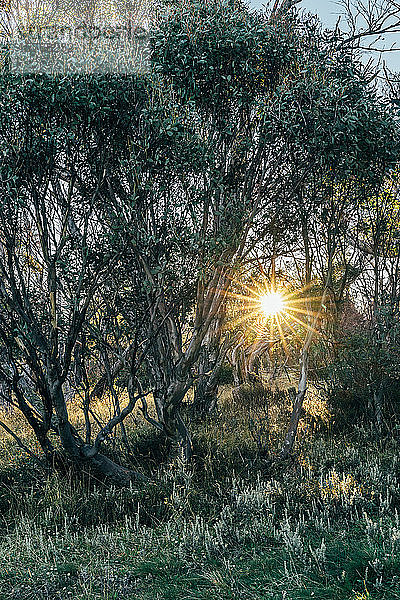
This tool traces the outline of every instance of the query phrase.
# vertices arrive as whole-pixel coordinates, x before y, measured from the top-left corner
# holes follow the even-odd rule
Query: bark
[[[196,387],[193,408],[194,415],[200,418],[212,413],[217,404],[218,398],[219,384],[215,379],[211,381],[203,377]]]
[[[74,466],[83,470],[87,470],[102,481],[121,487],[127,486],[131,483],[136,482],[144,482],[148,480],[144,475],[121,466],[116,463],[101,453],[98,453],[93,456],[85,457],[85,450],[83,450],[83,456],[79,459],[74,459]]]
[[[299,423],[302,414],[303,404],[307,388],[308,364],[309,357],[307,348],[305,348],[301,356],[301,367],[300,365],[301,375],[297,393],[295,399],[289,425],[281,451],[280,456],[281,460],[285,460],[288,459],[292,451],[296,437]]]
[[[94,477],[105,484],[114,485],[118,487],[124,487],[136,482],[145,482],[149,480],[146,476],[118,464],[106,456],[98,452],[93,455],[93,446],[85,446],[80,449],[79,455],[70,456],[66,451],[54,451],[51,457],[46,457],[48,466],[52,469],[62,474],[72,473],[82,473],[90,475]]]
[[[218,395],[218,375],[216,367],[217,358],[214,351],[208,347],[205,347],[199,361],[199,378],[196,385],[194,393],[193,408],[194,414],[199,416],[204,415],[210,412],[216,404]]]
[[[245,364],[245,358],[244,353],[243,340],[240,340],[232,350],[230,360],[232,365],[233,373],[233,379],[234,387],[237,388],[244,382]]]
[[[225,315],[223,314],[218,316],[210,327],[200,354],[198,371],[199,377],[196,385],[194,394],[193,411],[196,416],[203,416],[210,413],[215,407],[217,403],[219,386],[218,381],[223,363],[226,356],[227,344],[221,344],[222,325]]]
[[[249,346],[245,347],[245,338],[243,337],[237,345],[233,349],[231,355],[231,361],[233,369],[234,385],[238,389],[241,385],[250,383],[258,378],[261,365],[261,360],[265,359],[270,375],[272,372],[272,363],[270,355],[273,347],[280,341],[263,338],[258,339]]]
[[[69,419],[66,403],[62,389],[62,385],[60,381],[55,382],[51,382],[50,386],[53,403],[57,417],[57,427],[62,446],[69,456],[74,457],[79,457],[79,450],[77,442],[73,434],[73,431]]]
[[[190,383],[180,382],[164,405],[162,426],[165,434],[172,442],[174,446],[173,453],[176,449],[179,456],[184,463],[190,461],[192,457],[192,439],[181,415],[181,408],[183,399],[190,386]]]
[[[174,428],[176,432],[176,437],[177,445],[179,456],[183,463],[188,463],[191,459],[193,454],[192,443],[191,437],[187,428],[180,413],[178,412],[175,417],[175,421]]]

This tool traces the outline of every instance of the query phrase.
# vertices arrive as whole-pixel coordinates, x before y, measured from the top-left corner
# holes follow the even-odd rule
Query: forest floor
[[[129,428],[132,453],[123,459],[138,469],[139,465],[154,477],[152,482],[124,489],[109,488],[89,477],[46,475],[8,438],[0,437],[0,600],[240,600],[394,600],[400,597],[400,461],[396,437],[379,438],[371,431],[359,428],[340,434],[322,423],[312,434],[304,421],[295,458],[282,466],[273,459],[279,444],[279,422],[267,422],[265,410],[258,404],[235,405],[227,392],[214,419],[194,426],[195,461],[189,468],[166,460],[167,447],[148,426],[134,417]],[[257,439],[268,452],[259,456]],[[127,452],[115,445],[114,456]]]

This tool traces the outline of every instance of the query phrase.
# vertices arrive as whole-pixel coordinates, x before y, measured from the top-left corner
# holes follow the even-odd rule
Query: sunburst
[[[306,287],[292,291],[283,287],[268,285],[268,283],[254,282],[253,286],[241,283],[242,293],[233,293],[229,296],[237,302],[233,324],[234,327],[244,326],[258,338],[263,338],[267,336],[272,340],[281,339],[282,345],[286,353],[288,338],[296,338],[301,342],[302,336],[301,330],[312,331],[318,333],[315,327],[319,313],[310,308],[318,303],[318,297],[309,295]]]

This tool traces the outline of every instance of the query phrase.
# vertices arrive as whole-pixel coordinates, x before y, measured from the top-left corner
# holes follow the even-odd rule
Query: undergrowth
[[[227,600],[296,600],[312,598],[320,600],[394,600],[400,597],[400,462],[396,438],[377,439],[370,430],[358,428],[341,435],[321,427],[312,433],[304,418],[297,453],[291,462],[282,465],[273,460],[280,443],[275,418],[269,426],[265,452],[260,453],[255,432],[275,409],[248,402],[233,405],[230,394],[225,394],[216,417],[196,425],[194,433],[195,460],[189,468],[168,459],[170,455],[163,439],[137,418],[129,428],[132,455],[123,457],[127,464],[138,464],[151,478],[148,483],[121,489],[107,487],[87,475],[62,477],[42,471],[19,451],[12,441],[2,437],[0,452],[0,533],[0,600],[134,600]],[[109,452],[122,453],[117,444]]]

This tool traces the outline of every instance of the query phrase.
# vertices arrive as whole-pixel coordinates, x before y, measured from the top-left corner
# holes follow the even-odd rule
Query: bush
[[[364,329],[363,331],[347,335],[337,348],[334,357],[326,368],[318,374],[326,383],[328,392],[329,406],[336,426],[340,428],[364,422],[375,422],[378,407],[374,404],[374,392],[382,391],[382,407],[383,419],[399,418],[400,404],[398,400],[400,396],[399,348],[392,344],[376,342],[370,330]]]

